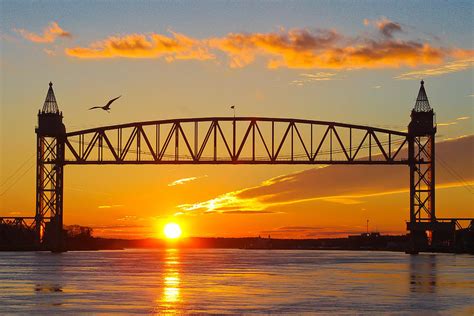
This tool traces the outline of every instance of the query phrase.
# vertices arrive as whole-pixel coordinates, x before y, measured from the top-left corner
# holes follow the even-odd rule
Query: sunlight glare
[[[180,226],[177,224],[173,223],[169,223],[165,225],[164,229],[164,233],[167,238],[171,239],[175,239],[180,237],[182,232]]]

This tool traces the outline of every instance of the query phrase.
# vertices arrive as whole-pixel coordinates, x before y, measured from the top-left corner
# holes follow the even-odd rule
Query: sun
[[[182,233],[181,229],[179,225],[175,223],[169,223],[165,225],[164,229],[164,233],[167,238],[171,239],[175,239],[180,237]]]

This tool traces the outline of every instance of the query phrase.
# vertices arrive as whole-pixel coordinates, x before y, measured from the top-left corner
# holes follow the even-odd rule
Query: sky
[[[0,1],[0,76],[1,81],[0,144],[0,216],[33,216],[35,201],[35,127],[50,81],[54,83],[55,94],[68,131],[115,124],[172,118],[218,116],[232,116],[230,105],[235,105],[237,115],[313,119],[374,126],[402,131],[406,130],[422,77],[430,102],[436,113],[438,151],[445,164],[437,164],[437,216],[474,216],[473,127],[474,6],[471,1],[203,1],[196,2],[180,1]],[[371,229],[386,233],[403,233],[408,215],[408,172],[407,167],[307,166],[65,166],[64,223],[91,226],[97,236],[137,238],[159,236],[163,225],[171,221],[181,224],[185,236],[248,236],[267,235],[298,238],[336,236],[364,232],[367,218]],[[121,94],[110,113],[86,110]]]

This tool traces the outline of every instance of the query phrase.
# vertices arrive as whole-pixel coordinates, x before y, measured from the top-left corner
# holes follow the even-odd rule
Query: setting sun
[[[164,229],[164,233],[167,238],[171,239],[175,239],[180,237],[182,233],[181,229],[179,225],[174,223],[169,223],[165,225]]]

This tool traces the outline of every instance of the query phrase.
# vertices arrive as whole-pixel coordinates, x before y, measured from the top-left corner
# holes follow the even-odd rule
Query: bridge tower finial
[[[53,83],[49,81],[49,88],[44,103],[42,110],[42,113],[46,113],[59,114],[59,110],[55,96],[53,88]]]
[[[424,86],[424,80],[421,80],[420,84],[420,88],[418,94],[415,104],[413,111],[417,112],[429,112],[431,109],[427,95]]]

